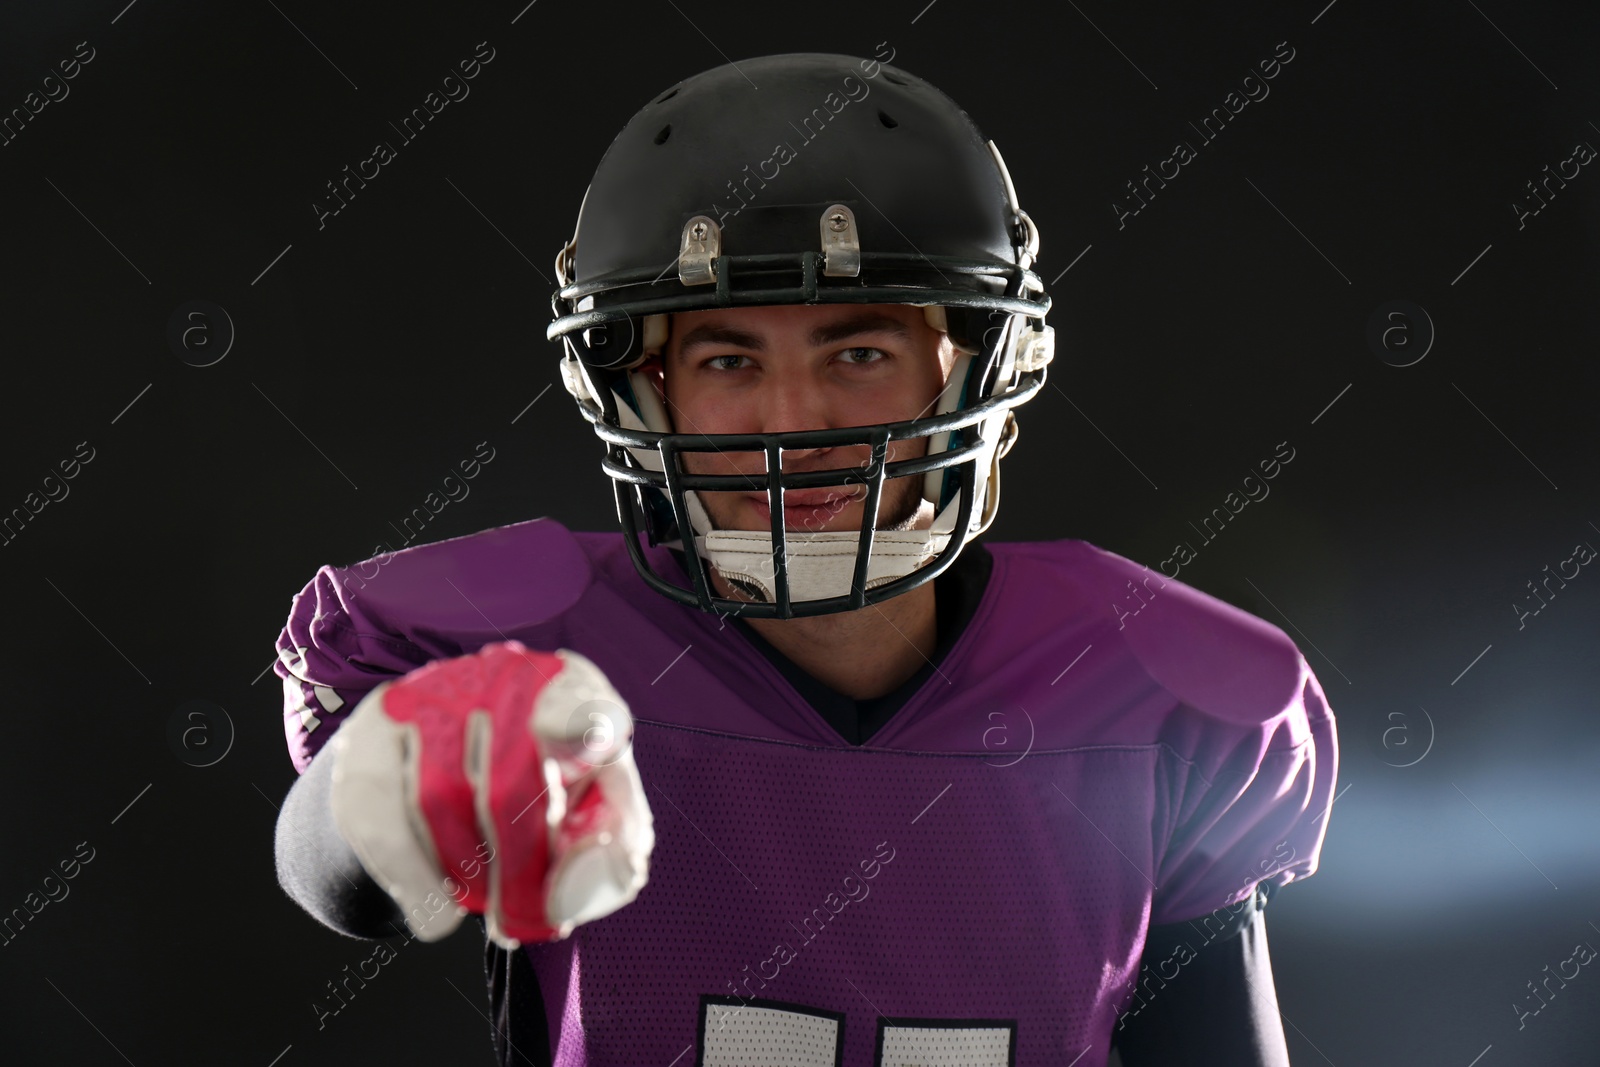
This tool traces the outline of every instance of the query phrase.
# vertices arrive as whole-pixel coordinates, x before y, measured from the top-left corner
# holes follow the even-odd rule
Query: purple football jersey
[[[1261,880],[1281,885],[1316,871],[1337,771],[1336,724],[1320,684],[1291,640],[1276,626],[1083,540],[987,544],[994,568],[974,616],[928,680],[865,745],[848,744],[733,624],[650,591],[632,567],[620,532],[575,532],[546,517],[320,571],[296,598],[277,645],[291,758],[301,771],[370,689],[430,661],[510,638],[541,650],[576,649],[601,666],[635,716],[634,754],[656,826],[648,883],[632,903],[552,944],[524,946],[539,980],[557,1067],[897,1065],[1104,1065],[1116,1017],[1132,1003],[1147,926],[1196,919],[1248,897]],[[645,549],[658,572],[690,584],[671,551]]]

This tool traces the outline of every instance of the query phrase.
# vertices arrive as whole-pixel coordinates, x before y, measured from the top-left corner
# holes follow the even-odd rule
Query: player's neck
[[[789,660],[835,691],[859,701],[889,694],[929,662],[938,644],[934,582],[929,581],[905,594],[856,611],[788,619],[746,619],[747,624]],[[721,585],[721,576],[713,574],[714,582]]]

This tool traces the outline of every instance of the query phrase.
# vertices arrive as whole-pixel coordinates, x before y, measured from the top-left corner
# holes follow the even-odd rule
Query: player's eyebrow
[[[693,328],[685,334],[678,348],[677,358],[680,363],[686,361],[690,353],[697,348],[726,345],[760,351],[765,351],[764,338],[760,335],[733,327],[704,324]]]
[[[911,330],[900,320],[882,313],[864,313],[815,327],[807,338],[811,346],[817,347],[868,333],[885,333],[908,344],[914,339]],[[766,352],[765,340],[761,335],[733,327],[704,324],[693,328],[685,334],[678,349],[678,359],[681,363],[697,348],[725,345]]]
[[[908,344],[913,340],[911,331],[902,321],[882,313],[864,313],[832,323],[826,323],[814,328],[808,339],[813,348],[868,333],[886,333]]]

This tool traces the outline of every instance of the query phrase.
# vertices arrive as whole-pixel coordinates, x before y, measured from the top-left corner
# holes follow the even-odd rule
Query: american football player
[[[1336,725],[1320,684],[1291,640],[1273,625],[1087,541],[989,542],[1004,457],[1056,354],[1038,238],[996,144],[941,90],[886,60],[810,53],[753,58],[693,75],[648,102],[621,130],[597,167],[558,267],[549,339],[561,342],[561,380],[602,443],[621,530],[576,532],[549,516],[319,571],[295,599],[277,643],[289,750],[300,776],[283,807],[277,841],[280,882],[317,919],[351,936],[439,939],[470,915],[482,924],[500,1062],[578,1065],[1105,1065],[1114,1045],[1124,1064],[1287,1065],[1261,910],[1277,889],[1316,871],[1337,771]]]

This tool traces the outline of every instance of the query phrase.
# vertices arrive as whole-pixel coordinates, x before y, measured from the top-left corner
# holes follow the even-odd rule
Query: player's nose
[[[806,431],[830,428],[835,424],[823,389],[810,375],[792,371],[773,375],[764,382],[760,397],[756,401],[758,409],[757,419],[762,432],[771,433]],[[809,469],[827,467],[828,463],[820,458],[831,452],[831,447],[788,448],[783,451],[781,463],[785,469]]]
[[[756,413],[761,432],[772,433],[826,429],[833,425],[827,398],[818,382],[810,374],[790,370],[768,376],[762,384],[759,396],[755,398]]]

